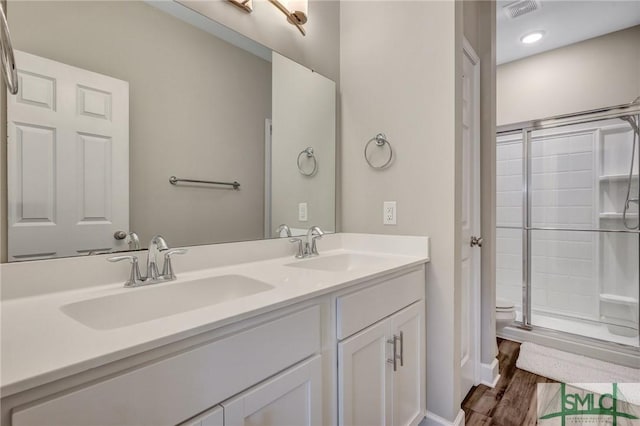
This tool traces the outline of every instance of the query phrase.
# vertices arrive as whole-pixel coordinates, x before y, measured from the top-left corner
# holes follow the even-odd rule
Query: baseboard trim
[[[428,426],[465,426],[465,414],[463,410],[459,410],[459,411],[454,421],[452,422],[432,412],[427,411],[425,425]]]
[[[500,378],[499,369],[499,365],[498,361],[495,357],[490,364],[480,363],[480,383],[490,387],[494,389],[497,383]]]

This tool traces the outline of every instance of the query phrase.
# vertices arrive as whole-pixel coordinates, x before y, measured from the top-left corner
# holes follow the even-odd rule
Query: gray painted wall
[[[339,79],[340,62],[339,57],[340,29],[340,2],[332,0],[311,0],[308,7],[309,21],[305,24],[306,36],[302,36],[294,26],[287,23],[286,16],[267,1],[254,1],[254,10],[250,15],[238,9],[224,0],[203,1],[199,0],[178,0],[178,2],[222,24],[335,81]]]
[[[341,158],[343,231],[351,232],[427,235],[431,237],[432,258],[427,271],[427,337],[430,347],[427,357],[427,410],[452,422],[460,410],[459,362],[460,336],[460,230],[461,174],[460,165],[461,81],[462,43],[462,10],[457,1],[407,2],[342,2],[341,7],[341,113],[342,139]],[[386,171],[369,168],[362,155],[366,141],[380,132],[386,134],[396,153],[395,162]],[[397,226],[383,225],[383,201],[397,201]]]
[[[497,103],[498,125],[514,123],[628,103],[640,95],[640,25],[630,28],[498,66],[497,71]]]

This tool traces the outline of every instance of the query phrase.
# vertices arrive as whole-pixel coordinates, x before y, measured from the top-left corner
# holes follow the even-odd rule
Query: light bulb
[[[525,44],[532,44],[537,42],[542,39],[544,35],[544,31],[536,31],[531,33],[527,34],[522,37],[521,37],[520,41]]]

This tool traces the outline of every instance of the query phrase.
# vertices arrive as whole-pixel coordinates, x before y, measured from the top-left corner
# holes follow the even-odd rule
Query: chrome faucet
[[[282,231],[286,231],[286,236],[290,238],[292,235],[291,231],[289,226],[285,224],[280,224],[276,230],[276,235],[279,239]]]
[[[164,238],[160,235],[154,235],[151,240],[148,247],[147,268],[147,279],[157,280],[160,275],[159,270],[157,266],[157,255],[161,252],[168,250],[168,246]]]
[[[305,246],[308,256],[315,256],[319,255],[317,248],[316,240],[321,239],[324,233],[318,226],[312,226],[307,233],[307,241]]]
[[[115,240],[124,240],[125,243],[128,244],[130,250],[140,250],[140,241],[138,235],[134,232],[130,232],[128,233],[124,231],[120,230],[113,234]]]
[[[146,276],[142,276],[140,272],[138,258],[134,255],[117,256],[106,259],[111,262],[127,260],[132,264],[129,278],[124,285],[126,287],[137,287],[157,283],[175,280],[176,276],[173,270],[171,262],[171,256],[178,254],[183,254],[187,253],[187,249],[169,249],[167,243],[161,235],[156,235],[150,240],[147,256],[147,269]],[[163,265],[161,275],[159,272],[157,258],[157,254],[163,254]]]
[[[135,232],[131,232],[125,237],[125,241],[128,245],[130,250],[139,250],[141,246],[140,245],[140,241],[138,236]]]
[[[296,258],[301,259],[305,258],[319,255],[317,248],[316,240],[322,238],[324,232],[317,226],[313,226],[307,231],[306,242],[303,243],[302,238],[292,238],[288,241],[298,244],[297,249],[297,253],[295,256]]]

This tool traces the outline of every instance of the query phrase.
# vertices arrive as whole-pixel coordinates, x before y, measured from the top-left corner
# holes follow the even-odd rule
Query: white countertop
[[[3,397],[153,349],[266,312],[341,289],[348,286],[402,269],[428,262],[429,258],[428,238],[349,234],[336,234],[327,238],[329,250],[320,249],[322,257],[345,253],[361,253],[373,255],[383,259],[375,264],[337,272],[308,269],[286,266],[296,260],[290,255],[241,263],[237,261],[227,266],[189,270],[185,272],[176,264],[177,281],[133,289],[123,288],[122,281],[108,284],[47,292],[3,300],[1,304],[1,392]],[[230,274],[238,274],[264,282],[274,287],[270,290],[222,303],[145,322],[108,330],[96,330],[76,321],[61,311],[60,307],[66,304],[129,291],[140,291],[159,285],[178,285],[183,282],[202,278]],[[248,246],[280,244],[291,250],[285,241],[270,240],[240,243]],[[219,244],[205,250],[223,251],[228,244]],[[56,268],[56,261],[50,261],[43,267]],[[19,280],[19,274],[8,273],[11,280]],[[74,274],[73,268],[69,267],[66,274]],[[22,265],[21,274],[29,270]]]

